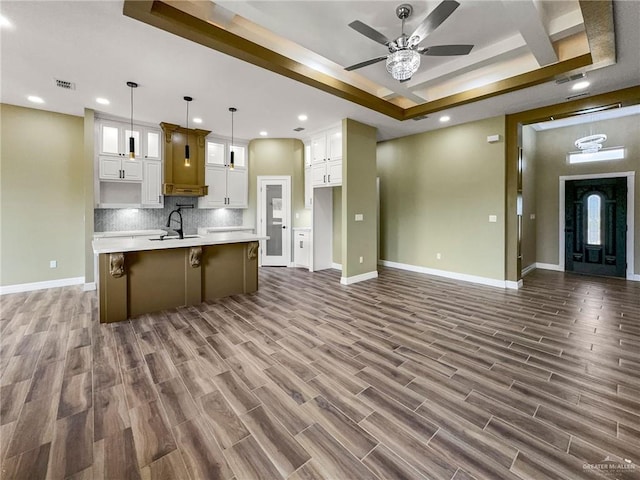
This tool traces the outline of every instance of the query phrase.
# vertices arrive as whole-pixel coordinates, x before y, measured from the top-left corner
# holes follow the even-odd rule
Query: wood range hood
[[[164,171],[163,196],[204,196],[208,194],[208,187],[205,183],[205,153],[206,137],[211,131],[196,129],[187,129],[175,124],[160,122],[164,139],[163,145],[164,151]],[[190,148],[190,166],[185,166],[185,147],[187,140]]]

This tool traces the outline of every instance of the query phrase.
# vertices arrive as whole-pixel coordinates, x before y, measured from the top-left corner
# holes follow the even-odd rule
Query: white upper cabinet
[[[342,127],[339,126],[326,130],[311,138],[311,181],[312,187],[333,186],[338,186],[342,184]]]
[[[246,168],[247,164],[247,150],[246,146],[238,145],[234,145],[229,147],[234,153],[234,168]]]
[[[143,161],[144,176],[142,186],[142,203],[144,207],[152,208],[154,207],[159,208],[163,207],[161,188],[163,167],[161,162],[146,160]]]
[[[208,187],[208,194],[198,199],[198,208],[248,208],[248,162],[247,157],[248,149],[247,145],[238,144],[232,145],[229,140],[212,136],[207,138],[206,149],[205,182]],[[234,164],[232,169],[230,163],[230,154],[233,150],[234,156]]]
[[[143,177],[143,171],[141,162],[137,160],[132,160],[127,157],[117,158],[106,156],[99,156],[99,179],[103,180],[120,181],[142,181]]]
[[[129,157],[129,138],[133,136],[135,143],[135,158],[141,158],[161,160],[161,134],[160,130],[152,127],[146,127],[134,124],[132,131],[130,123],[105,120],[99,120],[99,155],[125,157]]]
[[[326,133],[327,139],[327,161],[333,161],[342,160],[342,131],[341,126],[330,130]]]
[[[158,208],[163,206],[163,198],[161,194],[163,166],[162,134],[160,129],[152,126],[133,124],[133,130],[130,122],[97,117],[95,126],[95,152],[96,178],[95,187],[96,207],[101,208]],[[129,137],[135,140],[135,158],[129,158]]]
[[[324,132],[316,136],[311,138],[311,164],[318,164],[326,161],[326,153],[327,149],[326,144],[326,135]]]
[[[232,145],[224,139],[213,138],[211,139],[207,139],[206,152],[206,165],[230,166],[230,152],[233,151],[234,155],[234,168],[246,168],[247,164],[247,149],[246,145]]]
[[[232,170],[227,170],[227,207],[234,208],[248,208],[248,177],[246,169],[237,168]]]
[[[208,140],[206,148],[206,165],[215,165],[226,166],[226,162],[228,161],[225,156],[226,149],[226,145],[221,141],[212,141]]]
[[[326,166],[327,180],[327,184],[331,186],[336,186],[342,184],[342,159],[328,161]]]
[[[144,158],[150,160],[161,160],[161,140],[162,136],[161,134],[161,130],[152,128],[144,128]]]
[[[304,169],[304,188],[305,208],[309,209],[312,208],[313,196],[312,173],[312,168],[313,167],[309,166]]]
[[[305,144],[304,147],[304,163],[305,167],[310,167],[312,163],[311,149],[311,145],[309,144]]]

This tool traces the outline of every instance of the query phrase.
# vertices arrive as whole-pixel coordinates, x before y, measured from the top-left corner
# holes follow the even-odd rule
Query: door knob
[[[285,227],[283,224],[282,229],[286,229],[286,225]]]

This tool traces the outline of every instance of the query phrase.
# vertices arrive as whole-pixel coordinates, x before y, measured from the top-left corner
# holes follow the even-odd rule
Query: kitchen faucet
[[[168,218],[166,226],[168,228],[170,228],[173,214],[177,213],[179,217],[179,228],[173,230],[178,233],[180,239],[184,239],[183,226],[183,218],[181,212],[181,208],[193,208],[193,205],[185,205],[177,204],[178,208],[171,211]]]

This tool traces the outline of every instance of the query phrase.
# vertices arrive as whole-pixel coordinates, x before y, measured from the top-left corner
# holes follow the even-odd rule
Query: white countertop
[[[157,250],[176,248],[249,242],[262,240],[266,240],[270,237],[244,232],[238,231],[236,232],[229,232],[213,233],[206,235],[189,238],[179,239],[150,240],[149,238],[133,237],[114,237],[97,239],[92,242],[94,254],[138,251]]]

